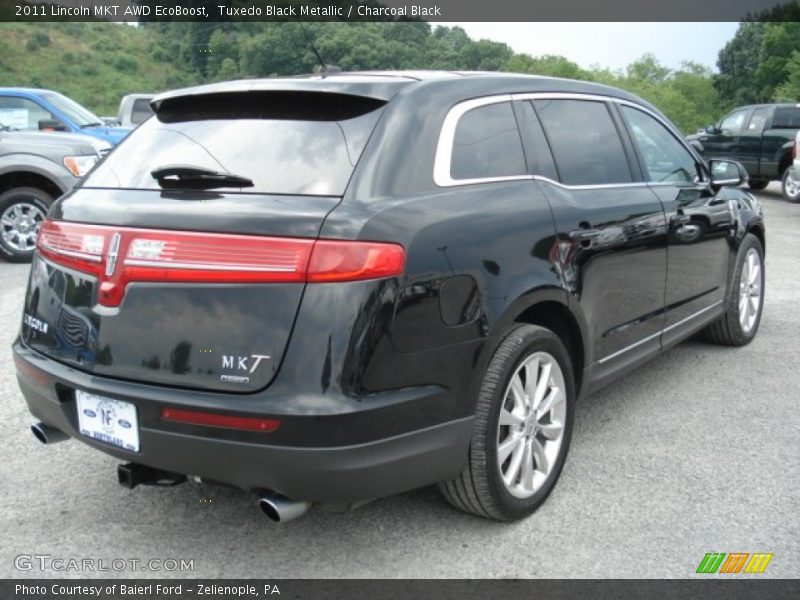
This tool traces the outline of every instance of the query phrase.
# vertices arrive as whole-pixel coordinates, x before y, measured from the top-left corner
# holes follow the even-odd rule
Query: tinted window
[[[521,140],[511,105],[506,102],[476,108],[469,111],[460,118],[456,127],[451,162],[451,178],[456,179],[467,179],[526,175],[526,168]]]
[[[800,129],[800,107],[780,107],[776,109],[776,111],[773,126],[775,128],[796,128]]]
[[[766,122],[769,117],[770,112],[770,108],[759,108],[754,110],[753,114],[751,116],[748,124],[746,128],[746,132],[753,133],[760,133],[764,129]]]
[[[605,104],[601,102],[577,100],[535,100],[534,105],[550,143],[562,183],[573,185],[589,185],[627,183],[632,181],[631,174],[619,135]]]
[[[732,134],[739,133],[742,131],[746,117],[748,113],[748,109],[733,112],[722,120],[719,129],[726,134]]]
[[[150,104],[150,99],[136,99],[133,103],[131,115],[131,122],[137,125],[142,123],[154,114]]]
[[[546,136],[530,102],[525,102],[521,105],[521,130],[526,142],[526,149],[529,153],[529,160],[533,163],[532,168],[535,174],[555,180],[559,178]]]
[[[23,130],[39,130],[39,120],[55,120],[54,116],[35,102],[24,98],[8,96],[0,96],[0,124],[12,129]]]
[[[316,94],[309,113],[296,98],[288,114],[282,104],[290,101],[285,98],[275,102],[281,109],[271,110],[269,98],[262,98],[259,107],[236,103],[234,99],[224,99],[217,108],[212,101],[202,101],[203,108],[174,105],[161,111],[132,132],[84,182],[83,187],[106,188],[162,189],[150,173],[157,168],[173,165],[183,165],[229,173],[252,180],[255,186],[241,190],[250,193],[321,195],[342,195],[369,136],[381,112],[372,102],[367,113],[341,120],[326,120],[325,101]],[[308,114],[308,119],[297,118]]]
[[[693,182],[699,179],[696,163],[690,152],[660,123],[655,119],[641,111],[624,105],[621,110],[629,124],[634,142],[647,173],[648,181],[657,182],[673,181],[680,182]]]

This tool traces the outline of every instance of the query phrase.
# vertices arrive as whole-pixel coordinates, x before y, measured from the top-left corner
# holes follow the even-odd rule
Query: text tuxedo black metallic
[[[747,177],[736,162],[703,161],[657,110],[635,97],[613,88],[574,81],[502,74],[401,72],[348,74],[218,84],[164,94],[153,102],[155,113],[53,207],[39,234],[19,339],[13,344],[19,382],[43,442],[73,437],[128,462],[118,473],[127,486],[192,476],[259,492],[263,511],[277,521],[298,516],[313,502],[341,508],[436,482],[455,507],[505,521],[528,515],[546,498],[566,458],[576,400],[702,328],[714,342],[742,346],[757,332],[763,303],[765,233],[760,204],[739,186]]]

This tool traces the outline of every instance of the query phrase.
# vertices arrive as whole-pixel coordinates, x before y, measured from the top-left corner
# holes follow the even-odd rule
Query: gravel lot
[[[122,489],[116,482],[116,460],[74,441],[49,447],[41,446],[27,430],[31,420],[18,389],[8,348],[18,329],[28,265],[0,264],[0,347],[5,348],[0,368],[3,409],[0,430],[3,457],[0,472],[0,577],[82,576],[87,574],[46,570],[18,571],[13,559],[20,554],[42,554],[57,558],[132,559],[194,559],[194,577],[690,577],[706,552],[774,552],[764,577],[800,577],[800,418],[797,404],[800,378],[800,206],[785,203],[774,184],[762,194],[767,222],[767,272],[766,305],[759,335],[751,345],[735,351],[694,341],[683,343],[611,387],[586,399],[578,408],[572,447],[562,478],[547,503],[535,515],[519,524],[502,525],[460,514],[441,502],[435,489],[425,489],[372,503],[348,514],[329,514],[314,509],[302,519],[278,526],[263,517],[252,495],[237,491],[190,484],[169,488]],[[128,570],[103,576],[181,576],[177,573]]]

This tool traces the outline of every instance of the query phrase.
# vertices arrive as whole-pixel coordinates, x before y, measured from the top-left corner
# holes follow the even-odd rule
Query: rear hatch
[[[156,116],[139,127],[84,180],[80,187],[57,203],[41,231],[24,308],[22,338],[30,347],[63,363],[99,375],[164,385],[251,393],[268,385],[279,368],[308,277],[312,252],[323,221],[340,200],[369,137],[383,109],[384,100],[338,93],[261,91],[170,97],[161,104]]]

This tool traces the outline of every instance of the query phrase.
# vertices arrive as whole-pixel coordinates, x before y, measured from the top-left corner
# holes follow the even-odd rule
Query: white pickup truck
[[[118,120],[121,126],[136,127],[153,115],[153,111],[150,106],[150,102],[155,96],[155,94],[128,94],[122,98],[119,109]]]
[[[800,131],[798,131],[795,140],[795,144],[792,152],[793,158],[793,163],[783,181],[782,190],[785,198],[792,202],[796,202],[800,201],[800,158],[798,148],[800,144]]]

